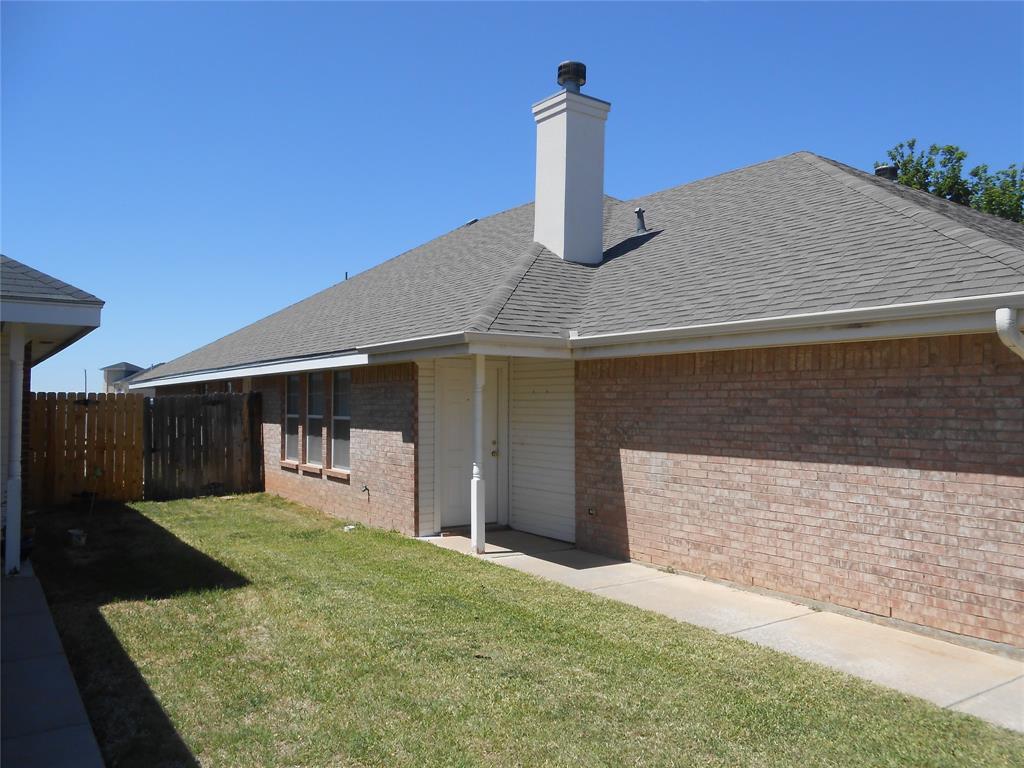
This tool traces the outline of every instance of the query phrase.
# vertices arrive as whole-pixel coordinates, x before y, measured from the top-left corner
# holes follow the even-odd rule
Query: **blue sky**
[[[962,145],[975,161],[999,167],[1024,160],[1024,54],[1020,45],[1023,4],[536,4],[4,3],[2,9],[2,252],[106,299],[102,328],[33,371],[36,390],[79,389],[84,368],[95,383],[101,366],[123,359],[145,365],[178,356],[457,226],[532,199],[534,164],[533,102],[554,91],[557,62],[572,57],[588,64],[587,93],[613,102],[607,130],[606,192],[626,199],[805,148],[865,169],[903,138]]]

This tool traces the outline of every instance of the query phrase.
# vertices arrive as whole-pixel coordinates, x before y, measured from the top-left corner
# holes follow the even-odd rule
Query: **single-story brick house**
[[[562,90],[532,107],[537,124],[536,202],[477,220],[141,376],[133,384],[172,393],[212,387],[263,392],[266,489],[343,517],[421,537],[467,523],[478,548],[490,523],[570,541],[586,549],[845,606],[978,638],[1024,647],[1024,362],[1017,310],[1024,306],[1024,228],[804,151],[626,202],[603,194],[604,124],[611,105],[579,93],[583,68],[569,63],[559,68]]]

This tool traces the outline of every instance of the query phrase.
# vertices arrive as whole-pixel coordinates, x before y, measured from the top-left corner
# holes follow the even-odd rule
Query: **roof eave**
[[[689,352],[847,342],[899,338],[995,332],[994,311],[1002,306],[1024,307],[1024,291],[988,295],[772,317],[670,328],[576,336],[571,339],[574,357],[580,359],[682,353]]]
[[[338,368],[344,368],[472,354],[569,359],[586,359],[685,353],[690,352],[848,342],[884,339],[995,332],[994,311],[1001,307],[1024,308],[1024,291],[958,298],[760,318],[728,322],[567,337],[517,333],[464,331],[364,345],[343,354],[264,362],[223,369],[186,373],[131,382],[131,389]]]

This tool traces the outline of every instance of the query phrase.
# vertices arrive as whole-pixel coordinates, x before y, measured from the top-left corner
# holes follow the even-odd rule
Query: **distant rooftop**
[[[122,362],[111,364],[100,369],[104,371],[109,370],[126,370],[130,369],[133,371],[141,371],[143,367],[128,362],[122,361]]]

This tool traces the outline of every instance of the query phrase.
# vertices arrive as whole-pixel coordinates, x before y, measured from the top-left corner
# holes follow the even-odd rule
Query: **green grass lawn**
[[[37,514],[36,564],[102,749],[111,768],[128,765],[293,766],[545,765],[784,766],[1024,766],[1024,736],[760,647],[393,534],[361,528],[344,533],[341,522],[269,496],[256,496],[139,504],[93,512],[60,511]],[[74,550],[65,544],[67,527],[86,527],[89,545]]]

